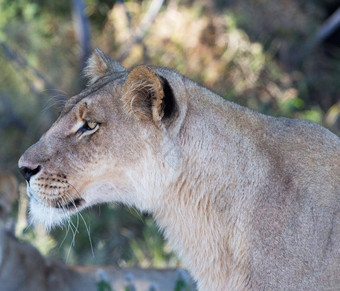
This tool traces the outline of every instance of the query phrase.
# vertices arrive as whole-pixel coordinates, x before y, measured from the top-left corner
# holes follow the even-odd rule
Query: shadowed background
[[[85,217],[75,216],[72,223],[47,235],[41,227],[33,228],[27,224],[27,201],[24,194],[24,180],[18,176],[17,160],[27,147],[35,142],[57,117],[66,99],[78,93],[87,84],[80,74],[93,48],[98,47],[128,68],[141,63],[171,67],[226,98],[266,114],[306,119],[322,124],[336,133],[340,134],[340,10],[338,0],[285,0],[267,1],[237,0],[204,0],[159,0],[137,1],[91,0],[58,1],[48,0],[19,1],[0,0],[0,172],[14,173],[20,183],[20,201],[12,214],[12,228],[19,239],[31,243],[44,255],[71,264],[83,265],[96,264],[107,264],[123,267],[155,267],[160,268],[179,267],[180,263],[159,234],[151,217],[118,205],[99,206],[81,213]]]

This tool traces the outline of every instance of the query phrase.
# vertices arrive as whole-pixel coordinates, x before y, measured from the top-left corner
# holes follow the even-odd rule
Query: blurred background
[[[93,48],[98,47],[128,68],[141,63],[171,67],[229,100],[270,115],[305,119],[319,123],[336,133],[340,134],[340,9],[339,0],[204,0],[141,0],[137,1],[109,0],[15,0],[0,0],[0,172],[13,174],[19,183],[20,200],[11,215],[17,237],[35,246],[45,256],[71,264],[84,265],[88,264],[166,268],[180,266],[179,261],[163,240],[151,217],[119,205],[103,205],[84,212],[73,219],[72,224],[48,234],[42,229],[29,226],[27,222],[27,201],[25,197],[24,181],[17,172],[17,160],[28,146],[34,143],[56,118],[65,99],[80,92],[86,84],[81,72]]]

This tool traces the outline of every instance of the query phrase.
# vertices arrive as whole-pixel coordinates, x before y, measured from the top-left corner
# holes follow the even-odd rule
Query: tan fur
[[[84,75],[89,79],[89,85],[91,85],[96,82],[99,78],[105,74],[110,73],[110,71],[121,72],[125,70],[119,63],[112,60],[101,51],[99,49],[95,49],[94,53],[92,55],[88,60],[87,62],[87,66],[84,71]]]
[[[20,158],[19,167],[35,168],[40,165],[42,170],[31,178],[28,193],[31,198],[32,219],[49,227],[61,223],[73,213],[94,204],[106,202],[122,202],[153,214],[169,242],[198,283],[199,290],[340,290],[340,139],[327,130],[310,122],[265,116],[225,100],[170,69],[145,66],[139,66],[131,71],[113,70],[97,75],[102,70],[89,66],[90,75],[96,79],[94,84],[68,101],[60,117],[44,136]],[[93,133],[76,138],[76,133],[85,120],[96,121],[100,128]],[[78,198],[82,199],[76,210],[65,205]],[[64,209],[56,208],[59,203]]]
[[[133,69],[129,75],[125,83],[123,91],[125,92],[122,98],[126,108],[127,112],[133,113],[140,120],[153,120],[156,124],[160,123],[163,116],[163,103],[164,93],[162,89],[162,85],[161,80],[154,70],[145,66],[140,66]]]

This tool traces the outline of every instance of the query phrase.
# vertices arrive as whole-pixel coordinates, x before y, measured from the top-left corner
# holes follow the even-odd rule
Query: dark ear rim
[[[164,96],[163,99],[164,104],[162,122],[167,122],[173,118],[176,114],[178,107],[173,90],[169,83],[167,79],[163,77],[160,77],[162,81],[163,87]]]
[[[136,67],[131,70],[124,85],[123,94],[123,100],[127,112],[136,117],[142,121],[152,121],[158,127],[162,127],[162,123],[166,127],[170,124],[177,109],[177,105],[173,91],[167,79],[157,73],[156,69],[149,66],[142,65]]]

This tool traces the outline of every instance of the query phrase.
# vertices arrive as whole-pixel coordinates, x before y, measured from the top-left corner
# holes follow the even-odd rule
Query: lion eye
[[[97,125],[97,123],[92,121],[88,121],[87,124],[87,125],[91,130],[95,128]]]
[[[99,124],[97,122],[91,121],[87,121],[85,120],[83,125],[77,130],[76,135],[78,135],[80,137],[87,135],[89,135],[93,133],[99,128]]]

